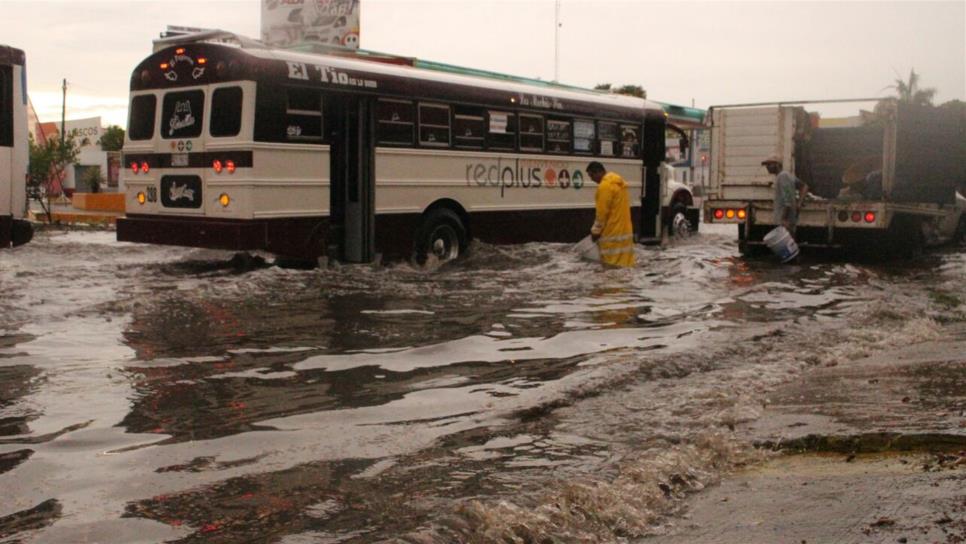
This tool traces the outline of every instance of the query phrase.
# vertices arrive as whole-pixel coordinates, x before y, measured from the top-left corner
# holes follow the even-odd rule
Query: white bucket
[[[779,226],[766,234],[763,239],[765,243],[774,254],[779,258],[782,263],[787,263],[799,255],[799,247],[789,232],[783,226]]]
[[[579,254],[582,259],[595,262],[600,262],[600,257],[599,246],[592,240],[591,236],[588,235],[574,246],[574,251]]]

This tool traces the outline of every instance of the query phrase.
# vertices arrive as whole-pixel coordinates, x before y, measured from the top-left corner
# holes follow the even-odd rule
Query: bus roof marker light
[[[174,52],[178,55],[180,55],[184,54],[185,50],[184,48],[179,48]]]
[[[197,59],[197,63],[200,65],[205,65],[207,62],[207,58],[205,57],[200,57]]]
[[[160,69],[163,70],[168,70],[169,66],[170,66],[169,64],[165,62],[160,64]]]

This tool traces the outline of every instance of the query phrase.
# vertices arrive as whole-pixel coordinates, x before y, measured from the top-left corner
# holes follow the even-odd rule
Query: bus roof
[[[597,91],[550,82],[475,69],[364,50],[358,51],[311,44],[284,49],[272,48],[253,40],[222,31],[212,31],[200,34],[180,36],[173,39],[155,40],[155,55],[164,56],[170,48],[203,44],[211,48],[216,47],[235,50],[239,54],[266,61],[294,62],[317,65],[322,64],[329,68],[348,70],[358,73],[446,86],[458,86],[502,93],[517,93],[522,96],[531,95],[538,100],[549,99],[567,100],[588,105],[593,104],[604,108],[642,115],[663,115],[664,109],[660,104],[640,98]],[[239,46],[225,45],[225,39],[233,39]],[[132,81],[132,88],[145,88]],[[522,105],[507,103],[507,107]],[[211,42],[217,39],[221,44]]]
[[[23,66],[25,63],[25,56],[24,51],[8,46],[0,45],[0,64],[5,65],[10,65],[10,64]]]

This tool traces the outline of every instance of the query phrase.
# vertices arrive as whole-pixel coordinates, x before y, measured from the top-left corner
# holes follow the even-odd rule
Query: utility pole
[[[61,131],[60,146],[63,151],[65,144],[65,131],[66,101],[67,80],[64,77],[62,87],[63,96],[62,105],[62,116]]]
[[[559,32],[561,27],[560,18],[561,0],[555,0],[555,41],[554,52],[555,56],[554,63],[554,82],[559,82]]]

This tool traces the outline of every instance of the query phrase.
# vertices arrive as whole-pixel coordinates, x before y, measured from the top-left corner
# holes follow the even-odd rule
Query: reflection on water
[[[335,267],[314,272],[265,267],[241,274],[220,253],[119,244],[98,233],[49,237],[0,256],[0,284],[6,288],[0,325],[0,489],[16,491],[0,495],[0,539],[12,535],[29,540],[196,541],[366,542],[405,534],[423,541],[471,540],[474,533],[513,534],[501,515],[525,525],[532,509],[589,496],[600,510],[584,518],[612,519],[607,501],[625,501],[638,529],[654,521],[643,512],[655,501],[638,486],[677,474],[682,482],[710,481],[736,454],[730,442],[708,434],[754,417],[761,392],[810,364],[819,364],[929,334],[934,320],[955,319],[960,310],[948,301],[963,293],[963,254],[949,251],[910,265],[877,267],[815,261],[792,267],[739,259],[731,235],[708,233],[665,249],[639,248],[637,270],[601,270],[558,245],[479,246],[468,260],[430,272],[399,264],[383,267]],[[539,535],[576,535],[569,516],[553,514]],[[581,537],[606,539],[607,521]],[[924,285],[946,292],[940,305]]]

